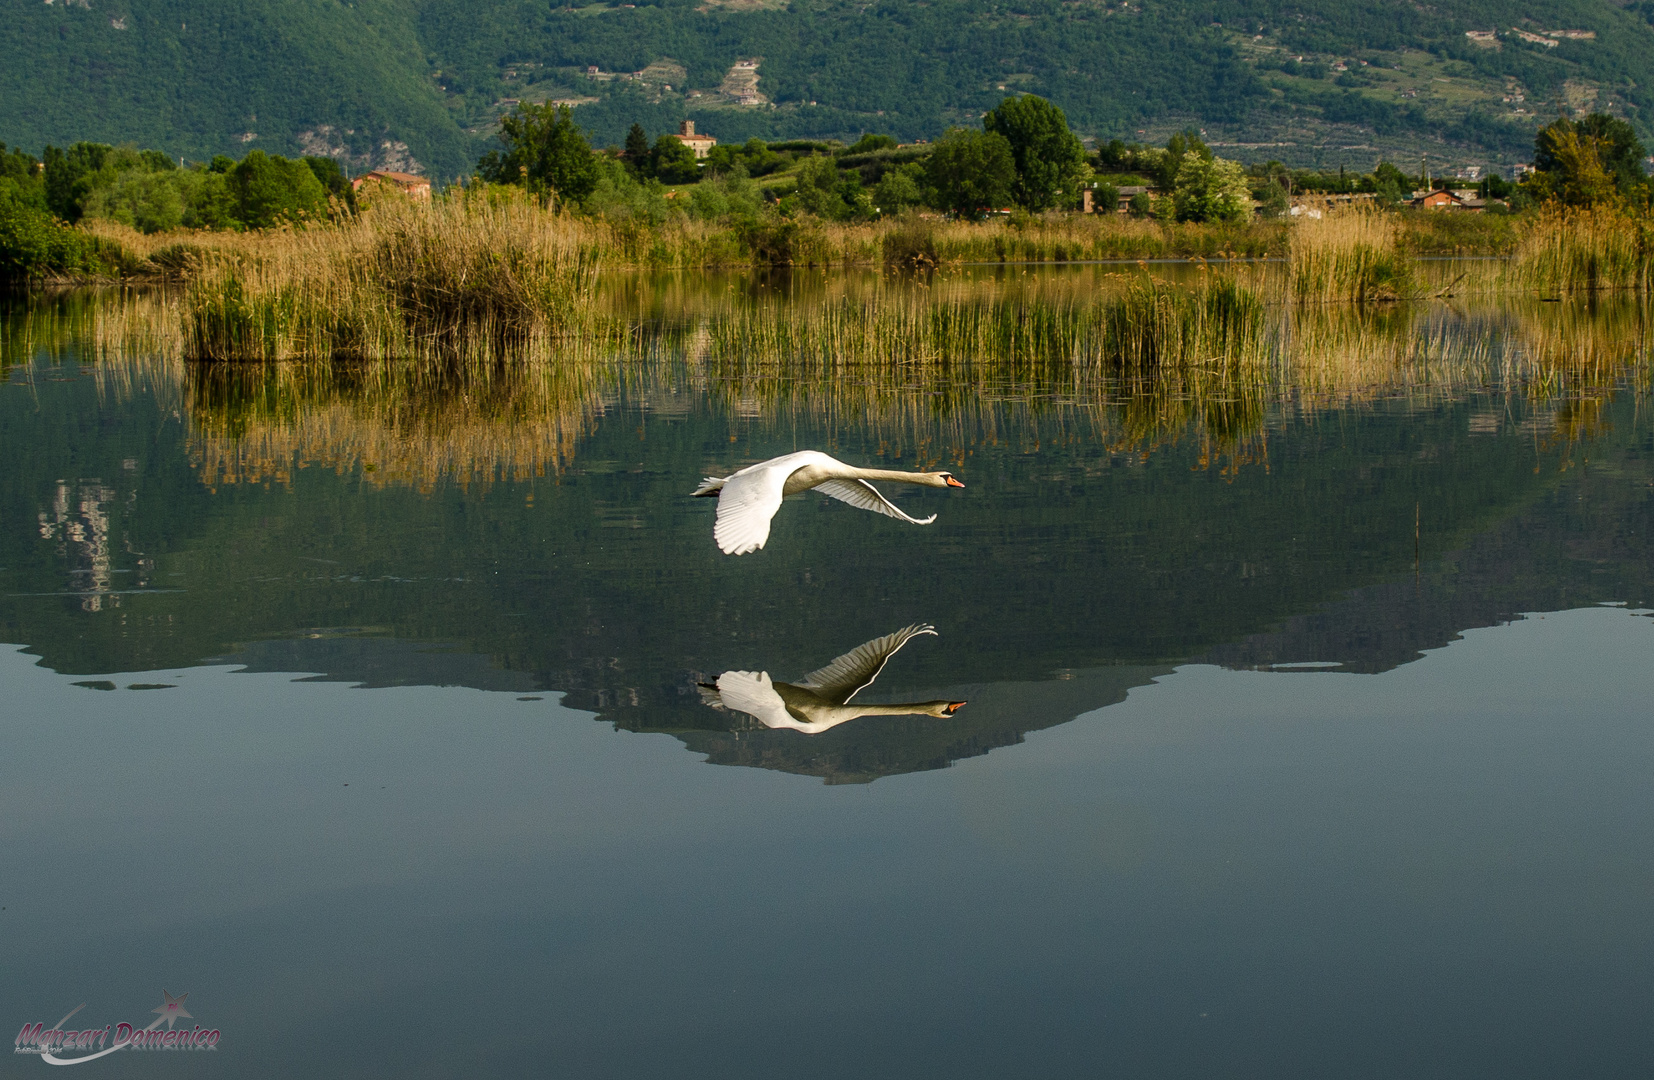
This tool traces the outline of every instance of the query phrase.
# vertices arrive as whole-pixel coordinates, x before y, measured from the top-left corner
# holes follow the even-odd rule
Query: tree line
[[[934,143],[901,145],[890,135],[869,134],[850,145],[813,140],[719,144],[702,160],[670,133],[651,140],[635,123],[622,146],[595,151],[566,106],[522,104],[502,121],[498,148],[482,157],[475,172],[479,181],[520,186],[565,210],[657,225],[676,215],[731,224],[752,223],[766,215],[860,222],[920,206],[968,218],[1009,209],[1032,213],[1077,207],[1088,189],[1098,210],[1111,213],[1128,183],[1144,188],[1128,202],[1131,214],[1167,221],[1232,221],[1285,215],[1292,195],[1302,193],[1372,193],[1380,206],[1401,205],[1418,189],[1453,184],[1380,161],[1371,173],[1317,173],[1268,162],[1250,167],[1217,157],[1193,130],[1175,133],[1163,147],[1112,141],[1089,155],[1057,106],[1035,95],[1008,97],[984,115],[980,128],[954,127]],[[255,150],[238,161],[222,155],[203,163],[178,163],[156,151],[83,142],[36,157],[0,143],[0,279],[107,270],[119,249],[68,226],[87,218],[108,219],[149,233],[178,228],[234,230],[295,226],[356,212],[356,194],[337,162],[325,157],[289,159]],[[1538,131],[1533,170],[1518,184],[1494,174],[1479,180],[1478,193],[1516,209],[1547,202],[1575,206],[1611,205],[1647,213],[1654,195],[1643,164],[1646,151],[1625,120],[1595,113],[1579,120],[1559,119]]]
[[[783,216],[802,211],[827,220],[865,220],[919,206],[967,217],[1014,209],[1033,213],[1080,207],[1085,190],[1092,189],[1103,209],[1113,209],[1116,189],[1096,183],[1094,164],[1060,107],[1036,95],[1009,96],[984,115],[980,128],[954,127],[933,143],[902,146],[889,134],[868,134],[849,146],[801,140],[767,144],[758,138],[714,147],[703,162],[673,134],[651,139],[641,124],[633,124],[622,147],[594,150],[566,106],[521,104],[502,121],[498,148],[481,159],[477,174],[487,182],[521,185],[549,200],[598,212],[619,211],[649,216],[669,213],[668,200],[679,200],[691,217],[756,209],[761,197],[758,179],[786,170],[792,185],[768,185]],[[1251,214],[1251,201],[1240,164],[1216,158],[1204,144],[1178,135],[1168,151],[1158,151],[1171,211],[1180,221],[1236,220]]]

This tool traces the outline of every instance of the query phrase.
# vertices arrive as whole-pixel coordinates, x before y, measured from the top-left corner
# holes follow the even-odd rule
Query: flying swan
[[[800,451],[755,464],[722,478],[707,476],[693,494],[697,497],[719,497],[713,537],[724,554],[741,555],[762,548],[768,539],[771,520],[786,496],[813,488],[858,508],[884,514],[912,524],[925,525],[935,521],[935,515],[922,519],[912,518],[884,497],[869,481],[884,480],[934,487],[965,487],[947,471],[918,473],[853,467],[818,451]]]
[[[794,683],[774,682],[767,672],[725,671],[715,683],[700,685],[706,704],[746,713],[772,729],[787,728],[814,735],[862,716],[927,715],[940,718],[953,716],[966,702],[942,700],[882,705],[851,705],[849,700],[875,680],[891,657],[914,637],[937,634],[929,624],[916,624],[865,643]]]

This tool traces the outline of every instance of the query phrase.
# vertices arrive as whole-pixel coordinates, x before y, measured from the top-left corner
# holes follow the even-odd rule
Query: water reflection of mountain
[[[1188,592],[1174,591],[1169,580],[1146,590],[1171,610],[1222,609],[1150,660],[1122,639],[1141,627],[1130,595],[1083,581],[1077,604],[1052,615],[1045,633],[971,631],[968,618],[948,627],[947,649],[907,654],[881,678],[879,700],[960,699],[971,704],[952,718],[888,717],[852,722],[815,736],[776,730],[704,706],[697,685],[711,677],[695,661],[715,660],[799,671],[819,661],[822,650],[853,646],[860,631],[849,622],[776,632],[787,605],[758,620],[762,631],[791,643],[782,649],[720,621],[712,644],[692,625],[651,635],[634,622],[597,620],[534,647],[473,654],[372,637],[264,641],[229,659],[265,670],[316,671],[367,685],[451,684],[520,692],[563,691],[565,702],[627,730],[670,734],[714,763],[772,768],[844,783],[933,768],[1019,742],[1025,735],[1114,704],[1182,661],[1249,667],[1320,661],[1363,673],[1387,670],[1453,641],[1463,630],[1502,623],[1525,612],[1563,609],[1598,602],[1654,603],[1654,490],[1649,438],[1626,409],[1616,416],[1628,438],[1617,447],[1595,446],[1590,464],[1570,469],[1479,531],[1470,531],[1447,550],[1426,535],[1419,574],[1413,574],[1411,520],[1379,581],[1305,536],[1321,561],[1295,568],[1323,592],[1302,606],[1268,587],[1278,566],[1229,567],[1253,602],[1243,604],[1235,591],[1206,590],[1193,564]],[[1015,574],[1003,586],[976,580],[990,608],[1030,580]],[[572,658],[571,637],[587,636],[584,661],[557,663],[552,648]],[[1191,562],[1221,552],[1184,549]]]
[[[1412,392],[1432,377],[1375,346],[1327,363],[1323,381],[1263,413],[1248,464],[1212,455],[1211,429],[1190,401],[1160,401],[1152,453],[1086,414],[1087,404],[1037,397],[974,413],[954,399],[905,398],[900,420],[831,403],[830,386],[751,390],[751,409],[734,407],[739,384],[645,386],[490,382],[495,399],[382,382],[363,396],[336,380],[316,389],[311,413],[283,419],[306,393],[237,378],[191,390],[139,371],[118,390],[67,365],[0,388],[8,467],[0,472],[0,639],[25,644],[55,670],[88,675],[186,665],[213,658],[376,685],[461,685],[533,695],[553,692],[627,730],[668,732],[716,762],[755,764],[849,782],[944,765],[1112,703],[1176,663],[1194,660],[1249,666],[1334,659],[1354,670],[1382,670],[1517,612],[1651,598],[1649,421],[1629,390],[1614,395],[1615,367],[1557,368],[1549,390],[1476,389],[1498,364],[1453,373],[1451,393]],[[760,556],[727,561],[710,546],[710,508],[686,497],[698,477],[801,446],[821,446],[846,459],[904,469],[945,449],[970,487],[965,497],[903,496],[904,504],[942,512],[937,524],[876,545],[856,512],[805,496]],[[941,627],[947,649],[911,651],[880,680],[878,700],[969,699],[959,715],[852,721],[815,737],[740,725],[702,703],[697,685],[731,668],[799,673],[885,629],[924,619]],[[203,440],[245,437],[235,471],[204,483]],[[370,476],[350,449],[408,451],[403,479]],[[247,446],[327,466],[269,471]],[[515,449],[517,461],[556,466],[477,470]],[[383,439],[354,442],[364,408]],[[1554,343],[1592,344],[1559,321]],[[529,402],[500,433],[495,411]]]

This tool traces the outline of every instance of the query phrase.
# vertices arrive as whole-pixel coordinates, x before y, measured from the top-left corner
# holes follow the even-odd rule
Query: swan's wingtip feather
[[[767,540],[767,536],[759,539],[747,537],[715,537],[722,552],[727,555],[740,556],[761,549]]]

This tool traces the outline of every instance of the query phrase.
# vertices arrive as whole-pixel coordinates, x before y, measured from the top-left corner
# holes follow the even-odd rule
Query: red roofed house
[[[372,182],[380,185],[393,187],[412,199],[430,199],[432,194],[431,184],[428,179],[407,173],[387,170],[373,170],[352,180],[353,191],[360,191],[365,183]]]

